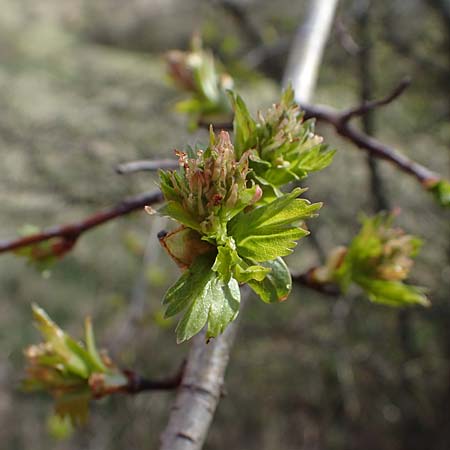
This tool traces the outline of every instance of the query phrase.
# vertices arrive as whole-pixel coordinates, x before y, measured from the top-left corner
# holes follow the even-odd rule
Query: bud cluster
[[[330,254],[325,266],[314,269],[312,274],[313,280],[319,283],[337,283],[344,292],[351,283],[355,283],[365,290],[371,300],[377,302],[397,306],[408,304],[417,304],[428,305],[429,303],[421,287],[408,285],[404,283],[413,265],[413,259],[417,254],[421,244],[420,240],[414,236],[407,234],[401,229],[392,226],[393,215],[379,214],[372,218],[365,218],[359,234],[355,236],[348,247],[337,247]]]
[[[85,323],[86,345],[74,340],[53,322],[42,309],[34,305],[33,312],[35,321],[46,342],[28,347],[25,351],[25,355],[28,365],[23,385],[25,390],[44,390],[50,392],[55,399],[55,405],[56,413],[61,416],[69,416],[74,423],[81,423],[86,419],[89,400],[93,398],[98,398],[121,389],[128,381],[125,375],[113,365],[110,359],[104,354],[100,356],[95,346],[91,322],[88,318]]]
[[[289,91],[287,91],[279,104],[274,104],[267,110],[265,114],[258,113],[257,127],[261,130],[260,134],[259,151],[261,158],[275,163],[279,167],[289,167],[293,153],[305,152],[322,143],[324,138],[313,133],[313,122],[303,122],[303,113],[300,108],[289,95]]]
[[[177,151],[180,166],[182,169],[181,173],[173,172],[166,172],[161,175],[164,182],[162,187],[167,200],[173,200],[179,203],[185,211],[199,222],[200,232],[207,236],[218,236],[224,231],[227,221],[231,219],[235,211],[255,203],[261,198],[262,192],[259,186],[253,184],[247,180],[249,169],[248,153],[244,153],[238,162],[236,161],[233,145],[227,132],[221,131],[216,138],[211,134],[211,143],[206,151],[198,150],[195,157],[189,157],[186,152]]]
[[[385,280],[396,280],[400,281],[405,279],[408,275],[414,263],[413,258],[417,252],[420,243],[415,237],[408,235],[400,228],[392,228],[381,225],[378,231],[382,247],[380,255],[372,261],[377,278]]]
[[[190,98],[177,104],[177,109],[192,116],[192,129],[200,123],[210,123],[212,119],[224,122],[231,120],[232,111],[225,91],[233,88],[233,79],[227,74],[217,69],[217,64],[211,52],[203,49],[201,40],[195,35],[191,44],[191,50],[186,52],[176,50],[168,52],[166,57],[169,77],[182,89],[192,94]]]

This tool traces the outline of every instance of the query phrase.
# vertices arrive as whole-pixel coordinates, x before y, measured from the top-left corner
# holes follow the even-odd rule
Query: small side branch
[[[341,291],[338,285],[333,283],[322,283],[318,282],[313,275],[316,268],[312,268],[301,274],[292,275],[292,279],[294,283],[299,284],[310,289],[331,297],[336,297],[340,295]]]
[[[129,370],[124,370],[123,373],[128,377],[128,385],[120,391],[129,394],[136,394],[148,391],[159,391],[176,390],[180,385],[186,365],[184,361],[174,376],[162,379],[154,380],[142,377],[134,372]]]
[[[144,193],[124,200],[115,206],[96,213],[80,221],[64,225],[56,226],[49,228],[37,233],[16,239],[0,241],[0,253],[11,252],[18,249],[38,244],[42,242],[57,239],[51,249],[53,256],[61,256],[68,251],[72,249],[79,237],[84,233],[94,228],[119,217],[129,214],[146,206],[161,202],[163,199],[160,191],[154,191],[152,192]]]
[[[366,101],[359,105],[353,108],[351,108],[342,113],[342,120],[347,122],[352,119],[356,117],[360,117],[365,115],[371,111],[381,106],[388,105],[401,95],[409,87],[411,83],[411,79],[409,77],[405,77],[395,88],[392,92],[385,97],[381,99],[370,101]]]
[[[138,172],[143,171],[156,171],[160,169],[167,169],[174,170],[179,167],[178,161],[174,159],[161,159],[159,160],[140,160],[119,164],[115,169],[118,174],[126,174]]]
[[[404,92],[409,83],[409,80],[403,80],[388,96],[381,100],[366,102],[357,107],[342,111],[339,111],[327,106],[313,105],[300,105],[305,112],[305,118],[315,118],[319,121],[330,124],[339,135],[349,140],[358,147],[367,151],[372,155],[378,158],[386,160],[397,166],[400,170],[413,176],[426,188],[429,189],[438,183],[442,178],[439,174],[412,160],[395,149],[362,132],[350,123],[352,118],[361,116],[379,106],[388,104]]]

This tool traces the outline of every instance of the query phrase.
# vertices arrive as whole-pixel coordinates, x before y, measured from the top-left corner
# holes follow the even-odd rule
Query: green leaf
[[[306,175],[310,172],[318,171],[323,169],[330,165],[336,152],[335,150],[330,150],[324,145],[317,145],[309,150],[301,153],[299,157],[295,163],[295,166],[290,169],[296,173],[302,178]],[[299,171],[300,172],[306,174],[304,175],[300,175]]]
[[[234,130],[234,147],[237,155],[237,159],[239,159],[243,152],[254,147],[256,143],[256,123],[251,116],[244,101],[240,96],[230,92],[230,98],[234,111],[233,132]]]
[[[186,226],[195,230],[201,232],[200,224],[197,220],[176,201],[169,201],[157,210],[162,215],[167,216],[181,223]]]
[[[237,253],[235,248],[233,248],[229,245],[224,246],[220,246],[217,248],[218,252],[212,270],[218,273],[219,277],[225,282],[228,283],[231,278],[234,266],[239,263],[241,259],[239,257]]]
[[[273,303],[283,301],[288,297],[292,287],[292,282],[290,272],[282,258],[278,258],[261,264],[270,271],[261,282],[251,280],[247,283],[255,293],[266,303]]]
[[[295,198],[303,191],[296,188],[292,193],[286,194],[270,203],[238,216],[230,222],[229,233],[235,240],[238,253],[241,257],[245,257],[257,262],[267,261],[290,254],[295,246],[297,241],[309,233],[300,226],[303,219],[313,216],[315,211],[321,207],[321,203],[311,204],[307,200]]]
[[[270,272],[270,268],[266,267],[262,265],[248,265],[242,260],[241,264],[237,265],[235,269],[234,276],[239,283],[247,283],[252,280],[259,282],[263,280]]]
[[[238,283],[235,279],[231,278],[227,284],[223,284],[218,278],[214,278],[209,285],[209,293],[211,305],[209,310],[207,338],[216,337],[224,331],[227,325],[233,321],[238,315],[240,303],[240,292]]]
[[[237,281],[232,277],[226,283],[220,278],[218,273],[212,270],[212,257],[201,256],[196,259],[192,265],[168,291],[163,301],[167,308],[165,317],[170,317],[184,310],[184,314],[177,326],[176,331],[178,344],[189,339],[200,331],[208,323],[208,337],[214,337],[221,333],[230,322],[236,317],[239,309],[240,293]]]
[[[281,101],[281,105],[287,108],[293,104],[294,102],[295,97],[295,93],[291,83],[289,82],[287,86],[282,93]]]
[[[361,279],[359,280],[355,280],[367,293],[372,302],[398,307],[407,306],[417,304],[424,306],[429,306],[430,302],[424,293],[424,289],[417,286],[407,285],[398,281],[389,281],[373,279]]]
[[[194,302],[196,298],[200,296],[209,280],[217,275],[211,269],[214,260],[209,256],[201,256],[196,259],[188,270],[186,270],[176,283],[167,291],[163,299],[163,303],[167,308],[165,314],[165,318],[171,317],[188,307]]]
[[[207,338],[215,337],[222,332],[229,323],[236,318],[239,310],[240,294],[239,287],[237,281],[233,278],[226,284],[221,281],[215,272],[210,271],[201,291],[193,298],[190,306],[176,327],[177,343],[183,342],[189,339],[200,331],[208,322]]]
[[[101,372],[107,372],[107,368],[103,362],[97,349],[95,342],[95,338],[91,320],[88,316],[85,320],[85,340],[86,344],[87,352],[89,356],[91,364],[95,367],[95,369]]]

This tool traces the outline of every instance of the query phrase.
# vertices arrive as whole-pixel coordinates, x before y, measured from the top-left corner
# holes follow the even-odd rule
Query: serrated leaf
[[[219,277],[225,282],[228,283],[232,275],[233,270],[234,266],[240,262],[240,259],[235,249],[232,248],[228,245],[224,246],[220,246],[217,248],[218,252],[212,270],[218,273]]]
[[[251,280],[247,283],[255,293],[266,303],[273,303],[283,301],[288,297],[292,287],[292,281],[289,269],[288,268],[282,258],[278,258],[274,260],[261,263],[265,268],[270,269],[270,271],[261,282]]]
[[[183,342],[189,339],[196,334],[208,323],[207,338],[214,337],[221,333],[230,322],[237,316],[239,307],[240,295],[238,284],[232,277],[228,283],[222,282],[214,271],[210,271],[207,278],[206,282],[196,296],[192,298],[192,302],[176,327],[177,343]]]
[[[214,259],[208,256],[201,256],[196,259],[188,270],[186,270],[176,283],[167,291],[163,299],[163,303],[167,308],[165,314],[165,318],[170,317],[189,307],[201,294],[204,290],[207,283],[210,279],[217,275],[211,269]]]
[[[250,236],[239,241],[237,245],[239,253],[242,257],[248,258],[258,262],[262,262],[271,260],[280,256],[286,256],[292,253],[293,249],[297,245],[297,241],[308,234],[309,232],[299,227],[284,229],[279,231],[275,228],[267,227],[258,231],[258,236],[255,232]]]
[[[250,212],[239,215],[230,223],[229,232],[235,241],[239,255],[258,262],[271,260],[281,256],[289,255],[296,244],[296,241],[309,233],[299,226],[303,219],[313,216],[315,211],[320,208],[321,204],[311,204],[307,200],[295,198],[303,191],[296,188],[292,193],[286,194],[270,203],[260,207]]]
[[[326,146],[322,145],[318,145],[307,151],[300,154],[298,159],[295,163],[291,169],[294,173],[302,172],[307,174],[310,172],[318,171],[323,169],[330,165],[336,152],[335,150],[328,150]]]
[[[247,283],[252,280],[259,282],[263,280],[267,275],[270,271],[270,268],[266,267],[262,265],[246,265],[243,260],[242,263],[236,266],[234,276],[239,283]]]

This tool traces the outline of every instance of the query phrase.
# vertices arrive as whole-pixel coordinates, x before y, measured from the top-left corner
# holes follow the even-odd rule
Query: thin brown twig
[[[139,160],[123,163],[118,165],[115,169],[118,174],[126,174],[138,172],[143,171],[156,171],[160,169],[178,169],[179,165],[177,160],[165,158],[166,159],[152,160]]]
[[[425,188],[429,189],[442,179],[439,174],[412,160],[392,147],[383,143],[359,130],[350,123],[351,118],[363,115],[376,107],[390,103],[402,93],[408,85],[405,79],[394,89],[392,93],[385,98],[378,101],[367,102],[357,107],[342,111],[327,106],[317,105],[301,105],[306,119],[313,118],[333,126],[337,134],[349,140],[360,148],[366,150],[375,157],[386,160],[397,166],[401,170],[415,177]]]
[[[128,385],[121,391],[130,394],[136,394],[147,391],[162,390],[173,390],[180,386],[186,365],[185,360],[183,362],[175,375],[167,378],[156,380],[147,379],[129,370],[124,370],[123,372],[126,376],[128,380]]]
[[[353,118],[362,116],[375,109],[381,106],[384,106],[389,104],[401,95],[410,86],[411,82],[411,77],[405,77],[395,88],[393,91],[383,98],[378,100],[366,101],[359,105],[353,108],[351,108],[342,113],[342,120],[347,122]]]
[[[294,283],[299,284],[310,289],[331,297],[336,297],[340,295],[341,291],[338,285],[334,283],[320,283],[314,276],[314,271],[316,270],[316,266],[304,272],[299,274],[292,275],[292,279]]]
[[[43,230],[37,233],[15,239],[0,241],[0,253],[10,252],[22,248],[31,246],[36,244],[54,239],[58,241],[51,247],[52,255],[61,256],[73,247],[80,235],[100,225],[143,208],[145,206],[160,202],[163,198],[160,191],[152,191],[131,197],[108,209],[95,213],[80,221],[71,223],[64,225],[54,226]],[[57,250],[61,247],[61,251]]]

